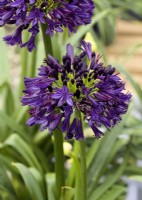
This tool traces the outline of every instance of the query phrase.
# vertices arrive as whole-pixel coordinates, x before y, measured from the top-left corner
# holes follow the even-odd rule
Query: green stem
[[[27,72],[28,57],[28,51],[26,47],[22,48],[20,52],[21,64],[21,72],[20,76],[19,91],[19,96],[21,97],[23,89],[24,89],[24,83],[23,78],[26,76]],[[24,41],[27,41],[29,37],[29,32],[24,32],[23,37]]]
[[[62,186],[66,185],[65,184],[64,171],[64,162],[63,145],[63,135],[61,131],[56,129],[54,132],[54,146],[55,164],[56,182],[56,193],[57,199],[60,199]],[[42,32],[43,40],[45,51],[46,57],[48,54],[53,55],[53,52],[51,40],[50,36],[46,34],[47,26],[47,24],[41,24],[41,28]]]
[[[71,156],[72,157],[74,162],[74,167],[75,165],[74,170],[76,175],[75,184],[75,196],[74,200],[79,200],[80,199],[80,195],[81,189],[80,191],[81,187],[80,189],[80,183],[81,171],[79,170],[81,170],[79,161],[76,154],[72,153]]]
[[[87,200],[87,181],[86,168],[87,170],[86,163],[86,142],[83,140],[79,140],[80,150],[80,154],[81,164],[80,162],[81,168],[81,178],[80,176],[81,184],[81,198],[79,199],[83,200]],[[80,111],[78,109],[75,114],[76,114],[76,115],[81,121],[82,123],[82,116]]]
[[[34,77],[36,73],[36,67],[37,55],[37,51],[35,48],[31,54],[31,60],[29,68],[28,76],[30,77]]]
[[[70,187],[71,186],[73,185],[76,178],[76,171],[78,176],[80,174],[80,170],[79,173],[76,168],[75,161],[74,163],[73,161],[72,166],[69,171],[68,176],[68,180],[67,181]],[[73,150],[74,148],[73,154],[76,155],[77,159],[79,154],[80,148],[78,144],[78,141],[74,141],[74,143]],[[80,180],[79,181],[80,183]]]
[[[44,45],[46,56],[49,54],[51,54],[52,56],[53,52],[52,47],[51,38],[49,34],[46,34],[47,26],[47,24],[41,24],[41,27],[43,39]]]
[[[56,131],[54,133],[54,147],[55,161],[55,165],[56,181],[56,191],[57,199],[60,199],[62,186],[64,186],[65,182],[64,181],[64,162],[63,145],[63,135],[61,131],[56,129]]]
[[[86,176],[86,154],[85,147],[86,149],[85,141],[81,140],[79,141],[80,145],[80,151],[81,165],[81,183],[82,187],[81,192],[82,198],[79,199],[84,200],[88,199],[87,198],[87,186],[86,181],[87,183]]]

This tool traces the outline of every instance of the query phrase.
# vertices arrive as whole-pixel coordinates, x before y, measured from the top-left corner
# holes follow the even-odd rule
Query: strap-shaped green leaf
[[[87,153],[87,157],[86,155],[87,159],[87,167],[89,167],[93,161],[95,157],[95,156],[97,153],[97,151],[101,142],[101,140],[94,140],[94,142],[93,142],[91,147],[89,149]]]
[[[29,192],[30,195],[32,200],[45,200],[43,194],[39,180],[38,179],[36,175],[36,178],[34,174],[33,176],[33,172],[31,172],[29,168],[28,168],[22,164],[18,163],[13,163],[13,164],[18,170],[24,181],[26,187]]]
[[[40,165],[31,148],[20,136],[16,134],[14,134],[10,135],[6,140],[5,139],[4,146],[10,146],[16,150],[29,165],[30,166],[37,168],[41,173],[42,171],[42,169]]]
[[[101,197],[100,199],[103,200],[115,200],[119,197],[120,197],[121,194],[126,192],[126,188],[123,186],[119,185],[115,185],[102,196]]]
[[[5,165],[2,164],[0,160],[0,190],[3,190],[7,192],[11,197],[11,199],[15,199],[15,200],[17,199],[15,190],[8,175],[7,174],[6,170]]]
[[[0,89],[2,89],[2,98],[3,96],[2,103],[3,104],[2,107],[4,112],[8,115],[12,115],[15,109],[16,102],[16,98],[14,96],[14,92],[13,92],[11,87],[9,83],[4,83],[1,87]]]
[[[120,124],[114,128],[111,132],[112,133],[107,133],[102,140],[101,143],[100,147],[98,151],[95,159],[94,160],[94,161],[88,169],[88,194],[89,194],[94,190],[94,186],[95,186],[101,171],[107,161],[110,154],[112,150],[113,145],[114,145],[116,140],[118,136],[121,132],[123,128],[123,126],[127,117],[127,115],[125,115],[125,116]]]
[[[45,177],[47,192],[48,198],[50,200],[56,200],[55,191],[55,173],[47,173]]]
[[[101,197],[108,189],[112,187],[115,182],[119,179],[123,172],[126,166],[128,159],[128,153],[126,153],[124,160],[122,164],[115,172],[115,174],[110,174],[100,186],[93,191],[89,198],[89,200],[97,200],[101,199]]]
[[[42,176],[42,174],[35,168],[32,167],[28,169],[30,170],[30,171],[35,178],[39,184],[43,195],[44,196],[44,200],[48,199],[47,198],[46,192],[47,194],[45,185],[44,180],[44,176]]]
[[[127,79],[131,84],[137,93],[142,103],[142,90],[139,85],[132,77],[129,73],[122,65],[115,63],[114,63],[118,70],[125,75]]]
[[[25,134],[25,132],[22,126],[18,124],[10,117],[5,113],[1,111],[0,112],[0,119],[2,123],[3,121],[3,124],[12,130],[15,131],[24,136],[25,135],[27,137]]]
[[[71,187],[63,187],[62,189],[61,200],[68,200],[66,199],[71,200],[74,198],[75,193],[75,189]]]

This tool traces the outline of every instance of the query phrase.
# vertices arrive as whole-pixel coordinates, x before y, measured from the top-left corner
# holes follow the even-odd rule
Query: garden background
[[[96,9],[90,25],[79,27],[76,34],[71,34],[69,38],[67,29],[62,34],[58,33],[52,39],[53,55],[60,60],[65,51],[65,45],[70,43],[75,47],[78,47],[83,37],[87,42],[91,42],[95,51],[101,55],[104,63],[113,65],[120,73],[122,78],[126,83],[126,89],[132,93],[133,97],[128,111],[121,123],[111,130],[106,132],[104,137],[98,140],[94,139],[91,129],[85,128],[86,142],[87,166],[87,178],[88,200],[124,200],[126,199],[141,200],[139,189],[142,181],[142,84],[142,4],[141,0],[95,0]],[[59,200],[55,193],[55,176],[54,165],[55,161],[54,154],[54,138],[46,131],[40,132],[38,126],[30,128],[25,125],[28,118],[27,108],[21,106],[20,99],[24,88],[23,81],[23,76],[34,77],[37,73],[37,69],[42,63],[45,56],[43,44],[41,35],[39,34],[36,42],[38,48],[30,54],[25,47],[21,50],[17,47],[6,46],[2,39],[5,34],[13,31],[12,27],[6,26],[0,29],[0,126],[0,200]],[[64,160],[66,172],[66,186],[62,188],[61,200],[70,200],[75,199],[76,189],[76,179],[77,175],[79,152],[77,142],[72,140],[64,142]],[[29,34],[25,32],[25,40]],[[132,197],[131,192],[136,196]]]

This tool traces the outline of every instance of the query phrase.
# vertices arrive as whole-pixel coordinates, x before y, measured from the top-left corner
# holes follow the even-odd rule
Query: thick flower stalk
[[[46,24],[47,26],[46,34],[50,34],[50,36],[54,36],[54,32],[62,32],[64,27],[67,27],[69,30],[69,32],[76,32],[76,28],[80,25],[85,25],[90,23],[93,14],[94,6],[93,1],[91,0],[42,0],[44,1],[38,0],[0,0],[0,28],[6,24],[15,24],[17,28],[15,32],[11,35],[3,37],[7,44],[14,45],[18,44],[22,47],[27,46],[29,51],[32,51],[35,46],[35,38],[39,30],[39,24]],[[31,34],[29,40],[24,43],[22,40],[22,33],[26,28]]]
[[[47,129],[51,132],[57,128],[66,133],[66,139],[70,139],[74,137],[78,140],[81,139],[85,139],[82,126],[82,122],[80,116],[82,115],[84,120],[93,130],[96,138],[102,137],[103,132],[99,129],[103,124],[108,130],[115,125],[121,120],[121,115],[126,113],[131,96],[129,93],[124,93],[124,84],[116,73],[114,68],[109,65],[106,68],[100,60],[100,56],[91,50],[91,44],[84,41],[82,41],[81,52],[78,56],[74,56],[73,48],[70,43],[67,46],[67,52],[62,60],[62,65],[54,58],[50,54],[45,61],[45,65],[40,67],[38,76],[35,78],[25,78],[25,84],[26,90],[24,91],[25,95],[22,98],[22,104],[30,107],[29,112],[31,116],[27,123],[28,127],[39,123],[41,131]]]

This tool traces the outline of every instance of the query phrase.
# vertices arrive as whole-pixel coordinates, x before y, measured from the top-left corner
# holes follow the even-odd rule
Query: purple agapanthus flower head
[[[95,137],[98,138],[102,136],[103,132],[99,129],[102,125],[109,129],[121,121],[121,115],[126,113],[131,96],[129,93],[124,93],[124,84],[116,73],[114,68],[109,65],[105,67],[101,61],[100,63],[100,56],[91,50],[91,44],[84,41],[82,41],[81,52],[78,56],[74,56],[73,48],[71,44],[67,44],[67,53],[63,58],[61,64],[54,58],[50,55],[45,60],[45,64],[39,68],[39,75],[35,78],[25,78],[25,85],[26,89],[24,92],[25,94],[22,98],[22,104],[30,107],[29,112],[31,116],[27,123],[28,127],[39,123],[41,130],[47,129],[52,132],[57,128],[66,133],[66,139],[70,139],[74,137],[77,139],[85,139],[83,132],[81,117],[94,132]]]
[[[18,44],[22,47],[27,46],[29,51],[32,51],[35,46],[35,38],[39,30],[39,23],[46,24],[47,26],[46,34],[50,34],[50,36],[54,36],[54,32],[62,32],[64,27],[68,28],[69,32],[76,32],[76,28],[80,25],[85,25],[90,23],[93,13],[94,8],[94,4],[92,0],[42,0],[44,1],[38,0],[0,0],[0,28],[6,24],[15,24],[17,28],[13,34],[8,36],[4,38],[7,44],[13,45]],[[26,28],[31,34],[30,39],[23,44],[22,37],[22,33]]]

